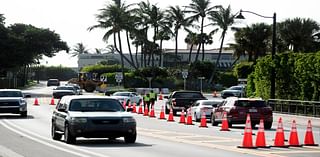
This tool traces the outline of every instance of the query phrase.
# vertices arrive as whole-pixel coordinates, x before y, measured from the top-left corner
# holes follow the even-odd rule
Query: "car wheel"
[[[23,117],[27,117],[27,111],[24,111],[20,113],[20,116]]]
[[[52,124],[51,131],[51,133],[52,139],[56,140],[60,140],[62,137],[62,135],[57,133],[56,130],[56,128],[54,124]]]
[[[271,129],[272,125],[272,122],[265,122],[264,124],[264,128],[267,129]]]
[[[136,131],[134,133],[128,134],[124,137],[125,144],[126,143],[135,143],[137,134]]]
[[[67,123],[65,126],[64,134],[65,142],[69,144],[74,144],[76,141],[76,137],[75,137],[72,135],[71,134],[69,129],[69,125]]]
[[[232,127],[232,123],[230,122],[228,122],[228,127],[231,128]]]
[[[254,129],[256,125],[255,123],[251,123],[251,128]]]
[[[215,115],[213,113],[211,116],[211,120],[212,126],[217,126],[218,124],[215,120]]]

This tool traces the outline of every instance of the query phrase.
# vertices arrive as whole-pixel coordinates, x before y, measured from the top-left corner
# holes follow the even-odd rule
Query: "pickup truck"
[[[203,94],[199,91],[174,91],[174,92],[169,95],[170,96],[165,96],[164,98],[168,99],[165,106],[165,111],[167,115],[170,111],[170,109],[171,107],[173,111],[173,115],[176,115],[177,111],[180,111],[188,109],[193,103],[194,102],[198,100],[206,100],[207,98],[203,96]]]

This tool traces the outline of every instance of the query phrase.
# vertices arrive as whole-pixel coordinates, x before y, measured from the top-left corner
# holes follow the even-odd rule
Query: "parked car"
[[[7,113],[20,114],[22,118],[23,117],[27,117],[27,102],[24,98],[24,96],[21,90],[17,89],[0,89],[0,113]]]
[[[78,95],[82,95],[83,93],[83,92],[81,88],[78,84],[73,84],[69,83],[65,85],[68,86],[73,86],[76,90],[76,94]]]
[[[60,140],[64,136],[65,142],[71,144],[76,142],[76,137],[93,138],[110,138],[112,139],[120,137],[124,137],[124,141],[127,143],[135,143],[137,135],[136,126],[136,121],[131,113],[125,111],[125,110],[118,100],[109,97],[103,96],[82,95],[80,96],[64,96],[59,102],[53,112],[52,118],[52,122],[51,135],[54,140]]]
[[[228,97],[245,97],[245,86],[241,85],[237,85],[239,86],[232,86],[227,89],[222,91],[221,93],[221,97],[224,99]]]
[[[175,114],[176,116],[177,111],[182,111],[183,109],[185,110],[191,107],[191,106],[195,101],[200,100],[206,100],[206,99],[200,91],[174,91],[173,93],[168,96],[163,97],[167,99],[168,99],[165,106],[165,111],[167,115],[170,111],[170,108],[172,108],[174,116]]]
[[[53,90],[53,98],[60,99],[64,96],[67,95],[77,95],[77,93],[76,89],[72,86],[60,86],[54,89]]]
[[[60,86],[60,81],[57,79],[49,79],[47,82],[47,86]]]
[[[127,106],[129,102],[132,103],[136,103],[138,106],[143,100],[142,96],[135,92],[132,92],[124,91],[122,92],[117,92],[113,93],[110,97],[114,98],[118,100],[119,100],[119,101],[122,105],[125,100],[126,102]]]
[[[215,108],[214,107],[213,112],[211,118],[212,125],[215,126],[219,124],[217,123],[222,123],[224,112],[228,113],[227,114],[227,118],[229,126],[230,128],[234,124],[245,124],[246,120],[247,114],[250,114],[251,122],[252,127],[253,127],[260,122],[260,119],[264,119],[264,128],[269,130],[272,126],[273,118],[273,112],[271,107],[267,104],[265,100],[260,99],[248,98],[228,97],[219,105]]]
[[[203,113],[205,113],[205,115],[206,119],[211,120],[211,117],[213,108],[218,107],[216,106],[222,102],[222,100],[220,99],[215,99],[213,100],[199,100],[192,104],[191,109],[192,119],[198,122],[201,120]]]

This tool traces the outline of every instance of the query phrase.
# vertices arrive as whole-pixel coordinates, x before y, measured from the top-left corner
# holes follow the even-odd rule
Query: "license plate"
[[[257,109],[249,109],[249,112],[257,112]]]

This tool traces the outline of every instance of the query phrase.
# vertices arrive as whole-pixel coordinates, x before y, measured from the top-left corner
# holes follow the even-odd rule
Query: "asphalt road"
[[[192,122],[195,125],[190,125],[178,124],[179,116],[174,117],[175,122],[169,122],[155,118],[150,118],[142,115],[134,114],[137,121],[138,138],[135,144],[125,144],[122,137],[116,140],[100,139],[89,139],[79,138],[76,145],[68,145],[61,141],[56,141],[52,140],[50,134],[51,122],[51,115],[55,105],[50,105],[51,96],[49,96],[53,87],[46,87],[44,83],[26,92],[30,92],[34,96],[38,96],[40,106],[33,106],[34,97],[28,99],[28,108],[29,112],[27,118],[20,118],[19,115],[4,114],[0,114],[0,156],[5,157],[44,157],[42,156],[53,157],[57,156],[72,157],[76,156],[87,157],[120,157],[124,156],[137,157],[162,157],[166,156],[171,157],[192,157],[196,156],[207,157],[216,156],[225,157],[230,156],[249,157],[254,156],[277,157],[287,156],[294,157],[307,157],[320,156],[320,147],[299,147],[259,149],[241,149],[236,147],[242,144],[244,128],[244,125],[236,125],[228,131],[220,131],[220,126],[214,127],[208,124],[208,128],[199,128],[199,123]],[[298,134],[300,142],[302,144],[307,125],[307,120],[312,119],[314,139],[316,143],[320,143],[320,119],[307,117],[274,114],[274,122],[271,130],[265,130],[266,139],[267,145],[273,145],[277,126],[277,121],[280,116],[284,122],[285,139],[289,139],[292,118],[297,121]],[[158,118],[160,110],[165,100],[156,102],[155,111]],[[253,134],[253,143],[255,143],[256,136]],[[258,130],[255,128],[252,132],[256,134]],[[209,94],[208,97],[213,98]]]

